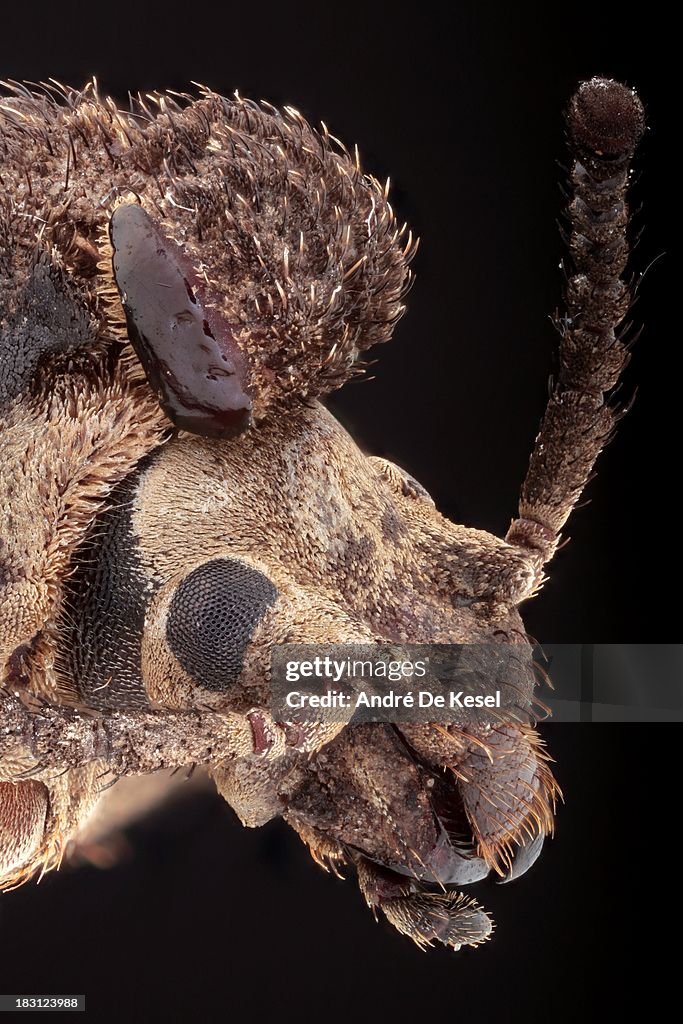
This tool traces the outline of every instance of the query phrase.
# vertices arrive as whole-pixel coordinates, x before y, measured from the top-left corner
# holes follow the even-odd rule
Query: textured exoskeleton
[[[625,196],[629,163],[644,124],[640,101],[627,87],[597,78],[579,88],[568,111],[573,153],[570,250],[574,265],[561,326],[560,364],[523,489],[519,512],[504,540],[445,520],[423,489],[395,465],[364,454],[318,399],[360,372],[363,351],[389,338],[410,281],[412,235],[397,225],[384,188],[325,130],[317,133],[298,113],[204,91],[197,97],[156,95],[124,114],[93,88],[40,95],[18,87],[0,103],[0,824],[0,883],[8,888],[57,863],[113,779],[196,763],[207,767],[223,795],[249,827],[282,815],[325,866],[354,865],[365,900],[419,944],[475,945],[490,935],[491,920],[475,901],[455,889],[487,876],[515,877],[531,865],[552,825],[557,788],[533,724],[510,720],[475,726],[317,723],[299,727],[274,720],[269,712],[270,647],[283,642],[513,643],[529,649],[518,607],[538,590],[562,529],[616,420],[608,395],[627,360],[627,346],[617,331],[628,306]],[[531,711],[531,683],[518,702]]]

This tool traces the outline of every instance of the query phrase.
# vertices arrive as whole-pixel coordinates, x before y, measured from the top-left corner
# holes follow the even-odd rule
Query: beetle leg
[[[191,764],[214,764],[219,758],[224,766],[228,757],[251,759],[271,765],[282,758],[287,749],[299,750],[298,736],[291,736],[262,709],[254,709],[246,715],[209,711],[125,711],[102,715],[87,715],[72,708],[45,703],[31,709],[14,694],[0,688],[0,720],[4,724],[0,738],[0,824],[3,838],[0,842],[0,888],[21,883],[42,866],[45,871],[60,863],[66,843],[77,835],[106,785],[106,777],[145,775],[163,768],[176,768]]]
[[[209,764],[220,758],[259,756],[271,761],[283,755],[287,745],[287,731],[272,720],[267,711],[256,708],[244,715],[206,710],[165,711],[129,710],[100,715],[86,715],[72,708],[45,703],[37,708],[28,708],[16,695],[0,688],[0,720],[4,723],[0,739],[0,773],[7,758],[11,762],[13,750],[19,747],[38,763],[52,770],[77,768],[95,761],[104,761],[115,775],[139,775],[166,768],[174,768],[193,763]],[[289,746],[299,749],[295,741]]]
[[[368,905],[376,913],[379,908],[396,930],[411,938],[422,950],[439,942],[457,951],[464,945],[476,946],[488,939],[493,929],[493,921],[475,900],[456,891],[436,893],[419,890],[405,878],[388,871],[360,856],[355,859],[360,889]]]

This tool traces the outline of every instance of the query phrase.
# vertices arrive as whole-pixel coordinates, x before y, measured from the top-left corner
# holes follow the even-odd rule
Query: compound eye
[[[225,691],[237,681],[243,669],[245,651],[258,624],[277,599],[278,593],[270,579],[261,572],[237,560],[220,558],[208,561],[187,575],[178,587],[171,601],[167,618],[166,635],[169,647],[184,669],[199,686],[214,692]]]
[[[165,412],[176,425],[188,431],[205,436],[223,438],[240,433],[250,424],[252,404],[247,386],[248,372],[245,358],[226,319],[207,302],[206,289],[199,281],[187,255],[173,239],[168,238],[145,210],[135,203],[117,207],[110,221],[114,276],[121,295],[130,339]]]

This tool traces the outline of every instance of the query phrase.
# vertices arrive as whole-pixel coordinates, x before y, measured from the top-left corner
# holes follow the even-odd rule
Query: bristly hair
[[[120,110],[110,98],[100,98],[94,80],[79,92],[51,82],[37,89],[13,83],[4,85],[10,95],[0,99],[0,160],[3,183],[0,216],[11,228],[15,245],[14,266],[0,266],[0,285],[10,298],[22,278],[20,267],[37,245],[50,249],[76,279],[104,338],[120,338],[122,320],[113,301],[109,254],[103,241],[112,209],[121,202],[141,202],[165,234],[182,244],[206,286],[212,307],[230,324],[250,365],[256,420],[276,405],[285,406],[330,392],[363,370],[358,356],[373,345],[387,341],[404,310],[403,299],[412,279],[408,264],[417,247],[410,231],[397,223],[385,186],[362,171],[356,149],[354,157],[323,126],[317,131],[294,109],[221,96],[201,86],[196,96],[158,93],[131,100],[129,111]]]

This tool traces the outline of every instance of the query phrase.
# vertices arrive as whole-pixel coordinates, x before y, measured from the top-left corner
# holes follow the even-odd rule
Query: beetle
[[[489,875],[514,879],[532,865],[552,827],[558,788],[532,718],[463,723],[276,722],[269,710],[270,651],[282,643],[509,643],[530,649],[519,608],[540,589],[562,531],[620,414],[611,396],[628,359],[627,202],[631,160],[644,128],[643,107],[633,89],[598,77],[580,85],[569,104],[571,274],[559,327],[559,366],[521,492],[519,511],[504,539],[445,520],[421,485],[389,461],[364,454],[319,400],[363,371],[363,352],[388,340],[404,309],[416,244],[406,226],[399,227],[386,190],[325,127],[317,131],[296,111],[202,90],[197,95],[155,94],[122,111],[91,84],[79,92],[54,84],[41,93],[15,84],[0,105],[0,466],[0,881],[7,889],[57,865],[113,781],[191,764],[203,765],[245,825],[256,827],[279,815],[292,826],[325,868],[353,867],[366,902],[419,945],[474,946],[490,937],[491,917],[462,888]],[[529,712],[535,699],[531,682],[518,701]]]

